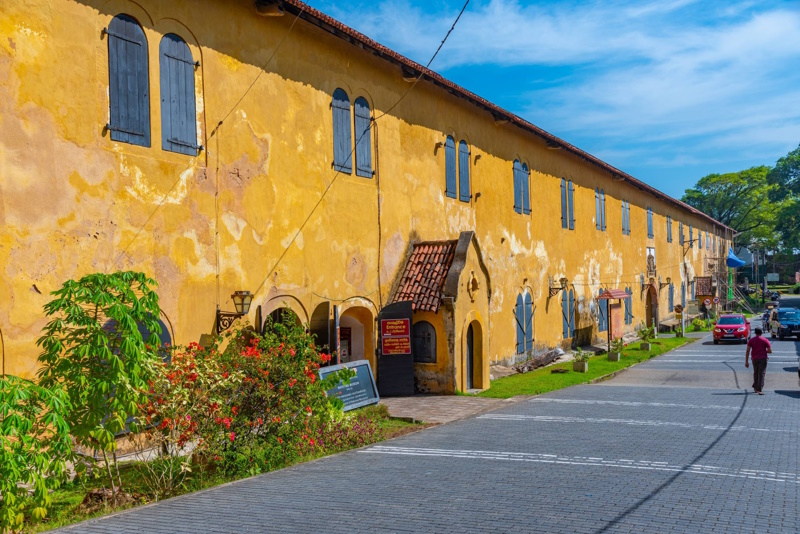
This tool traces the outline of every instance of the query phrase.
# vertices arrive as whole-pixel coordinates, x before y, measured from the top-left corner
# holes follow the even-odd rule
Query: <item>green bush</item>
[[[794,294],[800,294],[800,284],[796,284],[791,287],[791,292]]]
[[[160,361],[158,332],[160,334],[158,297],[152,288],[156,283],[141,272],[118,272],[110,274],[91,274],[77,281],[69,280],[52,294],[55,298],[43,307],[50,319],[37,343],[43,350],[39,357],[40,368],[38,374],[41,386],[45,388],[63,387],[72,407],[64,416],[77,444],[87,450],[100,450],[105,460],[106,472],[115,503],[121,484],[118,467],[114,461],[117,485],[112,474],[108,453],[116,459],[116,435],[128,430],[137,430],[130,419],[138,414],[138,407],[143,401],[156,363]],[[148,340],[141,338],[140,325],[152,334]]]
[[[67,394],[57,385],[50,389],[39,386],[30,381],[15,377],[0,375],[0,532],[21,530],[26,514],[39,521],[45,517],[52,500],[50,492],[60,486],[67,478],[67,461],[73,458],[68,425],[64,417],[71,407]],[[31,496],[24,484],[32,488]]]

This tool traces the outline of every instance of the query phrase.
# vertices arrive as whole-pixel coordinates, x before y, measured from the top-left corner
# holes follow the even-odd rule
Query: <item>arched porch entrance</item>
[[[375,320],[372,311],[368,308],[360,306],[355,306],[346,309],[339,318],[339,355],[341,363],[368,359],[373,368],[375,368],[374,347],[374,324]]]

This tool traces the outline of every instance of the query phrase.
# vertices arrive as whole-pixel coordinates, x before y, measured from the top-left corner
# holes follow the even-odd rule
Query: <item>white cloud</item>
[[[494,0],[471,4],[432,67],[441,71],[459,67],[462,78],[466,68],[473,69],[478,79],[484,66],[507,67],[510,79],[498,81],[484,97],[499,103],[514,101],[519,115],[593,152],[620,167],[647,159],[663,166],[751,155],[769,164],[800,140],[800,8],[796,3],[737,1],[708,3],[697,0],[553,2],[528,4],[512,0]],[[450,3],[446,9],[426,3],[423,8],[406,0],[390,0],[361,7],[356,16],[338,3],[331,13],[363,32],[419,62],[426,63],[455,18],[461,3]],[[515,79],[523,71],[527,79]]]

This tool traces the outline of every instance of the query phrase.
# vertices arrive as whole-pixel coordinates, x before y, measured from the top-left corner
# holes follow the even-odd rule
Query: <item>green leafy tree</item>
[[[778,160],[775,166],[770,172],[768,178],[771,185],[775,186],[771,194],[772,200],[780,204],[780,211],[775,231],[780,235],[784,251],[792,251],[800,248],[800,196],[800,146],[797,148]]]
[[[108,478],[116,506],[116,496],[121,486],[116,457],[116,436],[128,428],[135,431],[135,417],[146,396],[155,363],[159,361],[159,314],[158,297],[152,288],[157,284],[141,272],[118,272],[110,274],[91,274],[76,281],[70,280],[52,294],[55,298],[45,306],[45,312],[50,319],[37,343],[43,350],[39,357],[41,366],[39,373],[40,385],[46,388],[64,387],[72,407],[66,418],[76,442],[87,450],[101,450],[104,459]],[[118,482],[116,488],[108,453],[112,454]],[[149,340],[143,339],[140,327],[150,333]]]
[[[0,375],[0,532],[21,530],[26,513],[37,520],[44,518],[51,503],[50,491],[56,489],[65,481],[67,474],[66,462],[72,457],[71,441],[65,415],[70,410],[70,403],[65,391],[59,387],[49,389],[17,377]],[[32,495],[28,494],[28,486],[32,488]]]
[[[756,242],[763,246],[774,247],[778,245],[779,237],[776,230],[781,211],[792,201],[786,198],[780,199],[774,197],[780,186],[767,180],[771,169],[766,166],[759,166],[737,172],[722,174],[711,174],[701,178],[693,188],[687,190],[682,200],[740,233],[736,240],[740,243],[746,245]]]

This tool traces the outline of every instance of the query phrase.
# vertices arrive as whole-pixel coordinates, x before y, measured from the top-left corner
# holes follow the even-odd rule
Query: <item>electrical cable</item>
[[[325,198],[329,191],[341,174],[341,167],[340,165],[331,181],[323,191],[320,197],[308,214],[298,229],[277,260],[266,274],[265,278],[252,294],[258,293],[284,258],[312,216]],[[428,62],[426,68],[431,64],[440,51],[464,12],[470,0],[466,0],[461,10],[442,41]],[[387,110],[371,120],[373,124],[385,116],[399,104],[409,93],[416,85],[422,76],[419,76],[408,90],[393,104]],[[371,128],[364,130],[355,142],[353,147],[343,163],[352,163],[352,158],[356,147],[364,136],[368,134]]]

